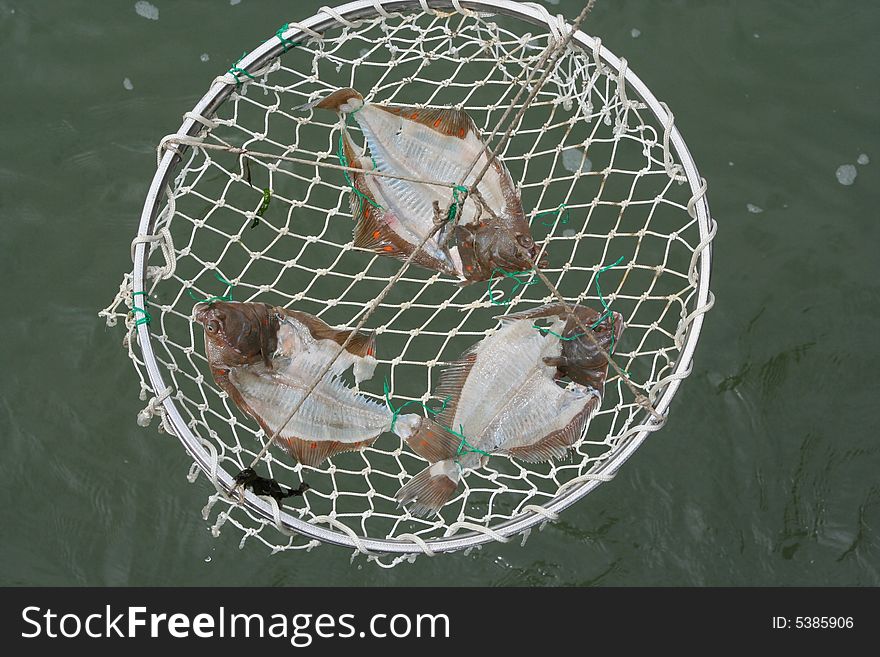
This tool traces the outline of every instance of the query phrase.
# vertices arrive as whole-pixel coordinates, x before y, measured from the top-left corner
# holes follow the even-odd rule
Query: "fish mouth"
[[[537,267],[543,269],[549,266],[548,252],[545,248],[543,254],[539,261],[538,257],[541,256],[542,245],[536,243],[532,249],[530,255],[533,262],[535,262]]]
[[[614,311],[612,312],[613,324],[613,332],[615,344],[619,342],[626,325],[621,313]]]
[[[209,313],[211,309],[210,304],[199,302],[194,306],[193,311],[193,316],[195,321],[201,324],[205,324],[205,323],[209,318]]]

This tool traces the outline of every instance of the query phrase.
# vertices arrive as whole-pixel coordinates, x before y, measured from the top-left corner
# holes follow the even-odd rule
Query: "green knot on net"
[[[199,303],[206,303],[210,304],[216,301],[233,301],[233,290],[235,285],[221,276],[217,271],[214,274],[218,281],[227,285],[227,292],[222,296],[211,296],[200,300],[191,290],[187,290],[188,295],[194,300]]]
[[[292,48],[301,45],[301,43],[293,41],[283,36],[283,33],[288,29],[289,25],[287,22],[276,30],[275,36],[280,40],[284,47],[283,53],[285,53]]]
[[[144,308],[134,305],[134,297],[138,295],[144,295],[144,306],[146,306],[148,299],[148,294],[144,291],[132,292],[132,313],[141,313],[142,316],[137,319],[134,324],[135,326],[139,326],[143,324],[149,325],[152,319],[150,313]]]
[[[611,317],[611,340],[609,353],[613,353],[615,344],[614,333],[614,316],[602,293],[599,280],[602,273],[618,265],[625,259],[622,255],[618,260],[611,264],[600,268],[597,273],[596,278],[596,288],[599,299],[604,311],[602,315],[593,323],[589,326],[590,330],[595,330],[606,318]],[[565,337],[545,327],[541,327],[536,322],[533,327],[544,335],[550,334],[563,341],[570,341],[586,335],[586,333],[579,333],[569,337]]]
[[[563,225],[567,224],[570,219],[570,212],[567,208],[566,204],[562,203],[557,208],[537,213],[534,218],[536,219],[542,216],[553,214],[559,216],[560,212],[565,211],[561,216],[559,223]],[[556,219],[552,219],[549,223],[542,221],[541,224],[547,227],[551,227],[556,223]]]
[[[405,402],[399,407],[395,408],[391,402],[390,394],[390,390],[387,377],[383,382],[384,395],[387,407],[392,413],[392,418],[389,430],[393,432],[397,420],[404,408],[411,405],[420,405],[430,416],[436,416],[445,410],[452,396],[447,396],[442,402],[439,408],[432,408],[426,404],[417,400],[412,400]]]
[[[611,317],[611,341],[609,350],[609,354],[613,353],[615,345],[614,330],[614,316],[602,293],[600,285],[600,277],[602,273],[618,265],[625,259],[622,255],[613,263],[600,268],[596,275],[596,291],[603,308],[605,312],[589,327],[593,330],[607,318]]]
[[[449,207],[447,215],[447,222],[454,219],[457,223],[458,218],[456,217],[457,211],[460,201],[459,194],[466,193],[469,191],[467,187],[460,185],[456,185],[452,188],[453,202]]]
[[[383,209],[382,207],[356,187],[349,174],[348,170],[343,170],[343,174],[346,181],[351,190],[359,198],[359,204],[357,214],[359,215],[363,207],[363,201],[365,200],[372,206],[377,209]],[[340,131],[337,155],[341,166],[346,167],[350,166],[344,150],[344,133],[347,127],[348,116],[347,116]],[[350,116],[360,110],[355,110],[348,115]]]
[[[533,277],[527,281],[523,281],[518,277],[534,273],[534,269],[519,271],[508,271],[502,268],[494,268],[487,284],[487,294],[492,305],[508,305],[515,294],[520,287],[530,286],[539,283]],[[500,300],[496,301],[491,289],[492,281],[495,277],[497,273],[501,273],[504,277],[513,279],[515,284],[509,295],[510,298],[505,298],[507,295],[502,294]]]
[[[248,54],[246,50],[242,55],[232,66],[228,72],[236,79],[236,90],[240,89],[243,82],[240,76],[241,73],[248,78],[255,81],[257,79],[246,70],[238,66],[242,59]]]
[[[490,453],[475,447],[468,442],[464,434],[463,425],[460,425],[458,433],[449,427],[442,427],[447,431],[460,438],[461,440],[455,455],[455,461],[461,468],[460,461],[460,457],[465,454],[472,453],[476,453],[485,456],[489,456]]]

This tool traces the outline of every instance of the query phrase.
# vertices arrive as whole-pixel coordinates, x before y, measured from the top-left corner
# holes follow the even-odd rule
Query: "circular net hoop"
[[[535,240],[545,244],[550,265],[542,270],[569,301],[600,308],[603,301],[624,316],[627,325],[614,358],[659,414],[651,415],[620,378],[609,371],[603,402],[566,460],[533,464],[493,455],[485,467],[470,472],[438,517],[413,518],[393,499],[397,489],[427,464],[392,433],[383,434],[371,447],[334,457],[317,468],[304,467],[273,446],[257,468],[291,488],[306,480],[311,490],[282,504],[246,490],[230,495],[235,474],[249,465],[268,439],[255,422],[243,415],[212,380],[204,353],[204,331],[191,319],[194,300],[231,293],[237,301],[260,301],[311,313],[336,326],[354,327],[402,263],[353,246],[349,188],[336,156],[341,124],[333,113],[296,109],[339,87],[355,87],[373,102],[464,108],[487,137],[547,48],[556,46],[571,28],[536,4],[507,2],[393,2],[361,0],[286,26],[219,77],[174,133],[161,141],[158,166],[132,247],[133,271],[125,276],[115,303],[102,313],[110,324],[123,317],[129,330],[124,343],[140,377],[142,399],[149,402],[137,419],[145,426],[157,414],[165,430],[177,436],[194,460],[190,480],[203,472],[215,488],[203,513],[215,532],[232,527],[276,551],[310,549],[321,542],[347,546],[387,567],[422,553],[429,555],[508,540],[546,522],[606,480],[663,421],[681,380],[688,376],[704,313],[711,307],[709,246],[716,230],[705,199],[705,186],[669,111],[601,41],[578,31],[500,154],[518,185]],[[540,280],[525,285],[506,277],[461,288],[448,276],[411,267],[376,308],[364,328],[376,332],[379,365],[372,380],[360,383],[359,391],[382,402],[384,378],[396,407],[409,400],[437,405],[432,394],[442,367],[499,326],[497,316],[555,301]]]

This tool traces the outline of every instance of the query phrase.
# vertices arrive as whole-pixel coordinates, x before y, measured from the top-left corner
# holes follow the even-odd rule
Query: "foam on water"
[[[866,165],[870,163],[870,159],[868,155],[864,153],[863,153],[858,156],[857,161],[858,165]]]
[[[134,86],[130,78],[126,77],[125,77],[122,83],[124,88],[129,91],[133,90]]]
[[[568,148],[562,151],[562,163],[564,168],[571,172],[577,172],[579,168],[581,172],[589,172],[592,167],[592,163],[590,159],[585,157],[585,153],[581,149],[575,148]]]
[[[840,184],[848,186],[853,184],[857,176],[857,171],[855,166],[851,164],[843,164],[837,168],[836,173],[837,180]]]
[[[150,20],[159,20],[159,8],[145,0],[138,0],[134,6],[136,13],[140,16]]]
[[[749,212],[753,214],[759,214],[763,212],[763,208],[760,207],[751,203],[746,203],[746,207],[748,211]]]

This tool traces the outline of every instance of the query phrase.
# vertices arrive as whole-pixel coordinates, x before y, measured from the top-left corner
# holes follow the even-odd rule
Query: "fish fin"
[[[375,438],[351,443],[338,441],[311,441],[292,436],[279,436],[276,441],[294,458],[301,464],[312,467],[317,467],[327,459],[343,452],[354,451],[370,445],[376,440]]]
[[[503,323],[508,323],[524,319],[534,319],[553,316],[565,317],[566,313],[561,303],[551,303],[527,310],[496,317]]]
[[[404,258],[413,250],[410,245],[402,243],[399,236],[387,227],[379,213],[383,211],[366,202],[357,195],[352,194],[352,206],[356,222],[354,233],[354,245],[386,256]],[[366,185],[362,185],[359,189],[368,197],[374,200],[372,194],[366,189]]]
[[[462,442],[461,438],[444,429],[442,425],[430,418],[423,418],[417,430],[405,439],[410,448],[417,454],[428,461],[434,463],[453,458],[457,453]]]
[[[337,329],[332,327],[318,317],[302,312],[279,308],[279,312],[305,325],[311,334],[316,340],[327,339],[332,340],[341,346],[352,332],[352,329]],[[376,350],[375,334],[363,331],[358,331],[346,347],[347,351],[353,355],[362,358],[369,356],[375,356]]]
[[[444,135],[457,137],[464,139],[470,131],[479,134],[472,117],[462,110],[451,108],[418,108],[410,106],[398,106],[394,105],[388,106],[374,105],[378,108],[401,117],[424,125]]]
[[[460,476],[459,468],[452,461],[444,461],[431,465],[414,476],[409,482],[399,489],[395,496],[401,506],[414,502],[409,510],[412,515],[426,517],[437,513],[452,497],[458,487]]]
[[[303,108],[308,109],[313,107],[319,109],[325,109],[342,113],[349,113],[357,110],[363,107],[364,100],[362,95],[353,88],[342,88],[322,98],[307,104]]]
[[[588,402],[583,410],[576,415],[565,427],[551,433],[532,445],[508,448],[500,451],[522,461],[534,463],[547,461],[551,459],[560,459],[565,457],[570,449],[581,437],[586,422],[598,406],[600,400],[598,396],[594,396]]]
[[[271,435],[261,416],[256,412],[246,400],[236,385],[230,379],[230,369],[226,368],[219,368],[211,367],[211,371],[215,381],[220,387],[233,401],[236,406],[246,415],[252,418],[263,428],[267,435]]]
[[[408,242],[388,227],[384,220],[384,214],[387,210],[374,207],[353,194],[352,199],[352,207],[356,222],[354,233],[354,246],[361,248],[386,256],[395,258],[406,261],[415,249],[415,245]],[[431,270],[438,271],[457,278],[459,274],[453,267],[419,249],[412,258],[412,263]],[[364,192],[368,197],[373,198],[370,193]],[[359,173],[354,176],[364,178]],[[360,189],[367,189],[365,185]]]
[[[454,420],[456,410],[463,388],[476,360],[476,351],[481,343],[477,343],[464,352],[461,358],[449,364],[442,372],[440,376],[438,386],[435,391],[434,396],[445,402],[445,406],[442,412],[436,417],[436,421],[449,427]]]
[[[356,383],[360,383],[364,381],[370,380],[373,376],[378,363],[375,357],[371,355],[368,355],[357,360],[353,367],[353,371]]]

